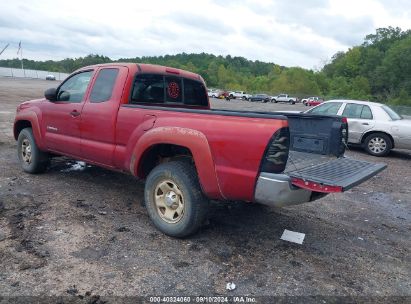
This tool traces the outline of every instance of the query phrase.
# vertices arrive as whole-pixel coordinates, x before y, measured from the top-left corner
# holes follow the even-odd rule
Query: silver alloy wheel
[[[25,163],[30,164],[31,164],[32,155],[31,150],[31,146],[30,142],[26,137],[22,142],[21,147],[21,151],[22,159]]]
[[[170,180],[166,180],[159,183],[156,188],[154,193],[154,197],[156,208],[156,210],[159,215],[165,222],[174,224],[181,220],[183,216],[184,212],[184,200],[183,195],[180,189],[174,182]]]
[[[387,148],[387,144],[383,137],[375,137],[371,139],[370,139],[368,143],[368,147],[370,151],[376,154],[380,154],[384,152]]]

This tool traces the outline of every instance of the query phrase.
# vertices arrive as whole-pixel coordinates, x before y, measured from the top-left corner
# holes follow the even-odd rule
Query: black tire
[[[24,128],[19,134],[17,142],[17,147],[18,157],[22,168],[25,172],[33,174],[45,172],[50,161],[49,154],[40,150],[37,145],[35,141],[33,133],[32,128]]]
[[[295,101],[291,100],[289,100],[290,105],[291,104],[295,104]]]
[[[275,103],[277,103],[277,100],[275,99],[271,100]]]
[[[389,136],[383,133],[374,133],[367,136],[364,141],[363,146],[366,152],[374,156],[380,157],[385,156],[388,154],[393,147],[393,145],[392,141]]]
[[[154,168],[148,175],[145,186],[145,204],[150,217],[157,229],[170,236],[181,238],[192,234],[197,231],[206,218],[209,204],[208,200],[202,193],[195,168],[188,160],[178,160],[161,164]],[[167,219],[166,212],[171,212],[172,217]],[[182,210],[181,215],[177,213],[180,205]],[[162,189],[163,184],[168,191]],[[155,195],[157,191],[157,201]]]

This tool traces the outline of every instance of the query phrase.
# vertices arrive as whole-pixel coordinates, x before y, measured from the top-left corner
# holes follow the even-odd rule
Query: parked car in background
[[[218,98],[218,95],[219,97],[221,91],[220,90],[216,90],[210,89],[208,90],[207,91],[207,95],[210,97],[214,98]]]
[[[265,103],[269,101],[270,101],[270,96],[269,96],[266,94],[254,94],[256,95],[252,95],[249,99],[249,101],[253,102],[260,101],[264,102]]]
[[[233,92],[229,92],[229,95],[230,99],[236,99],[236,98],[240,99],[247,100],[253,95],[249,94],[245,93],[247,92],[241,91],[231,91]]]
[[[50,74],[45,76],[47,77],[44,79],[48,80],[52,80],[52,81],[56,80],[56,77],[54,75]]]
[[[305,106],[316,106],[324,102],[324,100],[322,98],[318,97],[310,97],[302,101]]]
[[[296,104],[294,103],[298,102],[298,98],[289,96],[288,94],[279,94],[279,95],[271,97],[271,102],[277,103],[278,102],[287,102],[291,104]]]
[[[332,100],[323,103],[305,112],[305,113],[325,115],[338,115],[346,117],[348,122],[348,143],[354,145],[361,145],[365,151],[374,156],[386,156],[392,148],[405,149],[411,149],[411,120],[404,119],[387,105],[373,102],[353,100]]]

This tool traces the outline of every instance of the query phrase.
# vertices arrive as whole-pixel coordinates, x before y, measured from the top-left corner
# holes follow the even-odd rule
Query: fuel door
[[[142,126],[143,124],[143,130],[146,131],[154,127],[154,126],[156,119],[156,115],[146,114],[143,119]]]

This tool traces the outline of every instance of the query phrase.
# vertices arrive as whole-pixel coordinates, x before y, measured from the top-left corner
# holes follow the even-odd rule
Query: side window
[[[175,103],[182,103],[183,100],[182,95],[183,90],[182,87],[182,83],[181,78],[165,76],[166,94],[166,102]]]
[[[100,70],[100,71],[93,86],[90,96],[90,101],[95,103],[102,102],[106,101],[110,99],[112,95],[112,91],[119,71],[117,68],[108,68]]]
[[[361,118],[361,114],[363,107],[363,105],[354,104],[348,103],[345,107],[344,112],[343,110],[342,116],[349,118],[352,118],[357,119]]]
[[[130,103],[134,104],[139,103],[151,103],[155,104],[162,103],[173,103],[190,105],[195,106],[208,106],[208,98],[207,91],[203,83],[195,80],[172,76],[166,76],[155,74],[143,74],[141,75],[137,75],[132,91]]]
[[[342,103],[338,102],[332,102],[330,103],[323,104],[321,105],[316,107],[309,111],[306,112],[310,113],[315,114],[332,115],[336,115],[337,114],[340,107],[341,107]]]
[[[93,71],[85,71],[87,72],[82,72],[74,75],[64,82],[60,87],[57,94],[57,101],[60,101],[74,103],[81,103],[91,78]]]
[[[369,120],[373,119],[373,117],[370,107],[366,105],[364,105],[361,113],[361,118],[364,119],[371,119]]]
[[[188,79],[184,79],[184,103],[188,105],[204,106],[208,106],[208,101],[206,93],[206,90],[203,84],[200,82]]]
[[[162,75],[149,74],[137,75],[133,88],[131,99],[131,103],[164,103],[164,80]]]

